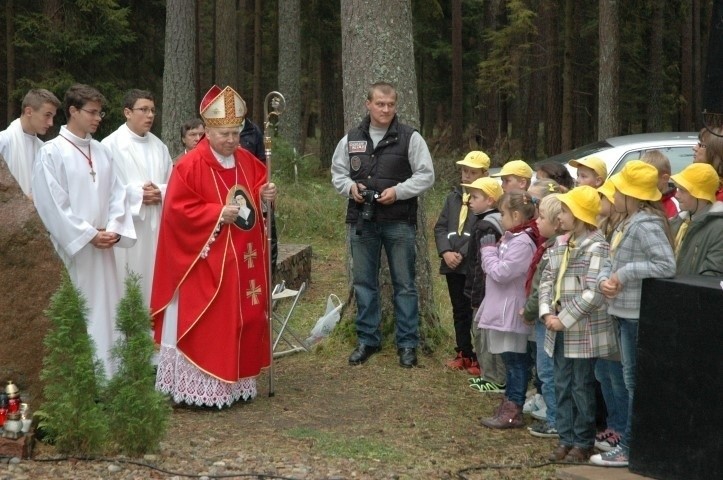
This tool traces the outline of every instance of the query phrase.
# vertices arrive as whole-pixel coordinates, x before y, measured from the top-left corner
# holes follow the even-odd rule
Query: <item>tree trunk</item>
[[[169,148],[172,158],[180,153],[182,149],[178,132],[180,126],[184,121],[198,116],[194,85],[196,76],[195,27],[195,0],[167,0],[166,19],[166,33],[164,63],[162,107],[162,139]]]
[[[214,83],[222,88],[226,86],[230,86],[235,89],[238,88],[238,80],[236,76],[237,52],[237,33],[236,0],[216,0],[215,5],[215,24],[214,28],[215,40],[215,72]]]
[[[341,42],[340,20],[339,15],[340,9],[339,0],[330,1],[322,0],[317,2],[318,19],[319,65],[319,76],[318,87],[320,136],[319,145],[319,156],[322,169],[328,170],[331,165],[331,159],[337,143],[344,133],[344,116],[342,100],[342,67],[340,46]]]
[[[723,114],[723,92],[721,86],[723,83],[723,64],[720,59],[723,58],[723,30],[720,29],[721,18],[723,18],[723,0],[714,0],[710,23],[708,43],[707,60],[705,64],[705,77],[703,83],[703,91],[702,108],[708,112]]]
[[[452,12],[452,33],[451,37],[452,51],[452,74],[451,83],[452,97],[451,120],[451,137],[450,147],[454,150],[462,150],[466,148],[464,135],[463,96],[463,78],[462,45],[462,0],[452,0],[451,4]]]
[[[700,0],[692,0],[693,31],[693,81],[695,85],[699,86],[703,84],[703,62],[702,47],[704,39],[701,33],[701,4]],[[694,88],[693,109],[696,126],[700,128],[702,125],[700,114],[703,108],[703,88]]]
[[[681,64],[681,98],[679,108],[678,129],[682,131],[690,131],[694,129],[693,98],[694,83],[693,76],[693,36],[692,13],[690,4],[684,4],[680,6],[681,12],[681,56],[680,60]]]
[[[263,99],[261,91],[262,71],[261,67],[262,45],[262,4],[261,0],[255,0],[254,7],[254,21],[253,78],[253,96],[252,103],[253,121],[263,128],[265,120],[263,117]]]
[[[544,133],[545,145],[545,155],[549,157],[561,152],[561,84],[560,77],[561,73],[559,53],[559,2],[555,0],[545,0],[541,8],[542,24],[541,39],[546,39],[546,44],[543,63],[546,67],[546,86],[544,103],[545,103]]]
[[[403,122],[415,127],[419,126],[418,104],[413,45],[411,0],[395,1],[395,8],[388,8],[387,3],[381,0],[341,0],[343,85],[344,118],[346,131],[358,124],[365,113],[364,104],[369,85],[375,81],[386,80],[397,86],[397,112]],[[422,344],[431,347],[431,340],[439,325],[439,320],[432,305],[433,294],[426,231],[426,214],[423,201],[420,197],[418,212],[418,231],[416,240],[417,258],[416,268],[420,313],[420,332]],[[387,271],[379,280],[383,285],[381,293],[383,322],[387,324],[393,320],[390,282]]]
[[[12,96],[15,89],[15,50],[13,41],[14,33],[14,0],[7,0],[5,11],[6,27],[6,70],[7,92],[7,124],[11,122],[18,116]]]
[[[650,41],[650,58],[648,78],[655,80],[648,82],[649,94],[647,118],[647,131],[652,132],[657,132],[662,130],[664,122],[663,119],[663,88],[665,75],[663,69],[664,58],[663,45],[663,36],[665,25],[664,20],[665,6],[666,0],[654,0],[652,3],[651,34]]]
[[[562,109],[561,148],[563,152],[572,149],[573,143],[573,89],[574,85],[573,72],[574,46],[576,33],[574,30],[574,0],[564,0],[564,46],[562,76]]]
[[[599,73],[598,96],[598,128],[597,139],[603,139],[620,134],[619,115],[619,47],[618,11],[617,0],[599,0]],[[658,84],[661,82],[653,81],[648,84]],[[651,78],[661,78],[655,75]]]
[[[301,91],[301,77],[300,4],[300,0],[279,0],[278,6],[279,16],[279,25],[284,27],[278,29],[279,41],[278,76],[279,91],[284,95],[286,102],[286,110],[279,122],[279,130],[280,134],[296,152],[299,156],[303,155],[301,143],[301,124],[302,114]]]
[[[504,107],[503,102],[497,89],[485,92],[481,92],[477,103],[479,139],[478,144],[481,149],[490,152],[495,164],[503,164],[507,157],[499,158],[500,146],[504,143],[507,132],[506,118],[502,111]],[[504,9],[498,2],[487,2],[486,7],[486,20],[479,28],[493,31],[498,28],[498,17]],[[483,42],[482,57],[487,56],[490,51],[489,42]]]

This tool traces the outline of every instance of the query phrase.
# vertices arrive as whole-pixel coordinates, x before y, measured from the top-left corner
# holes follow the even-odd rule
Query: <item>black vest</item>
[[[370,118],[367,114],[359,126],[347,132],[350,179],[380,193],[387,188],[394,186],[410,178],[413,174],[408,157],[409,140],[416,129],[399,122],[396,115],[385,135],[375,148],[369,134]],[[382,222],[401,222],[416,224],[417,208],[417,197],[404,200],[398,200],[390,205],[383,205],[375,202],[373,221]],[[347,210],[346,223],[356,223],[362,205],[350,198]]]

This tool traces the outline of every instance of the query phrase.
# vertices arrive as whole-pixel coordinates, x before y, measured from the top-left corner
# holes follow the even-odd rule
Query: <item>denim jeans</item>
[[[447,273],[445,276],[451,303],[456,341],[456,351],[461,352],[464,356],[469,358],[474,356],[474,351],[472,343],[472,309],[470,299],[464,293],[464,287],[466,279],[466,275],[457,273]]]
[[[530,377],[530,357],[528,353],[504,352],[501,355],[506,368],[506,380],[505,395],[507,399],[520,406],[524,404],[528,382]]]
[[[541,393],[547,407],[546,420],[552,426],[556,426],[556,402],[554,372],[554,362],[552,357],[548,356],[544,349],[546,326],[539,321],[535,321],[536,352],[536,368],[538,377],[542,383]]]
[[[557,332],[555,341],[554,356],[554,366],[555,388],[557,400],[556,427],[560,436],[559,444],[567,446],[572,446],[591,449],[594,445],[596,430],[595,413],[596,409],[595,392],[594,358],[568,358],[564,356],[564,332]]]
[[[622,436],[620,444],[627,453],[631,443],[631,432],[634,394],[636,380],[635,376],[636,372],[636,366],[638,330],[639,323],[638,319],[628,319],[617,317],[613,317],[619,322],[620,328],[620,345],[623,375],[624,382],[628,393],[628,412],[625,431]]]
[[[393,289],[394,316],[396,324],[396,344],[398,348],[416,348],[419,341],[419,323],[418,296],[415,283],[415,270],[416,252],[415,248],[416,226],[406,223],[381,223],[365,221],[360,235],[356,235],[355,225],[349,225],[349,231],[353,268],[353,282],[357,306],[357,315],[356,322],[358,342],[370,346],[380,346],[382,342],[380,329],[381,315],[378,281],[382,246],[386,253],[389,266]]]
[[[629,398],[623,375],[623,367],[620,361],[597,358],[595,365],[595,376],[601,385],[602,393],[607,409],[607,427],[622,435],[625,432],[628,419],[628,406]]]

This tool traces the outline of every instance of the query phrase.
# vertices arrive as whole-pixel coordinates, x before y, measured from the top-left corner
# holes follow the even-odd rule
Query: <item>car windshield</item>
[[[611,144],[604,140],[585,145],[563,153],[552,156],[544,160],[546,162],[552,161],[565,164],[571,160],[582,158],[608,149],[613,147]]]

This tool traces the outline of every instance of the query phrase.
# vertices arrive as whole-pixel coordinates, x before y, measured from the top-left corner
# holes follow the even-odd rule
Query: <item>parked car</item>
[[[606,164],[609,176],[620,171],[628,161],[641,158],[647,151],[658,150],[667,156],[671,163],[672,174],[680,171],[692,162],[694,157],[693,146],[698,143],[698,132],[666,132],[664,133],[647,133],[613,137],[600,141],[588,144],[548,158],[543,161],[554,161],[566,164],[573,178],[576,178],[576,169],[567,164],[571,160],[579,160],[589,156],[595,156],[603,159]]]

